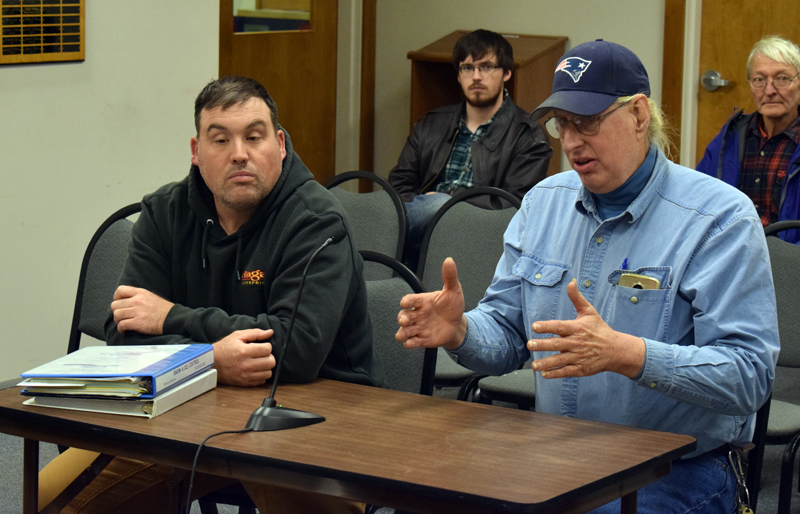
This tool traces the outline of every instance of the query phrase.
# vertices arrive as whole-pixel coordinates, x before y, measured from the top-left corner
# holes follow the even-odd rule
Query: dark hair
[[[274,130],[278,131],[278,114],[277,105],[265,88],[256,80],[242,76],[231,75],[222,77],[206,85],[195,100],[195,121],[196,129],[199,134],[201,112],[206,109],[213,109],[219,106],[224,110],[236,105],[244,104],[252,98],[260,98],[265,102],[269,109]]]
[[[453,51],[453,63],[457,71],[460,64],[470,56],[476,61],[482,58],[490,52],[494,52],[498,60],[498,65],[502,67],[505,72],[513,69],[514,62],[513,55],[513,50],[506,38],[499,34],[494,32],[482,29],[478,29],[461,37],[457,42]]]

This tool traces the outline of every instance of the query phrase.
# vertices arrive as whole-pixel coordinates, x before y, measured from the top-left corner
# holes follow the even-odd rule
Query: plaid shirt
[[[466,116],[466,105],[462,113],[454,144],[453,144],[450,155],[438,182],[435,187],[435,191],[451,194],[458,188],[473,188],[473,179],[471,153],[471,146],[473,142],[481,139],[491,125],[500,109],[486,122],[478,127],[474,133],[468,130]],[[504,89],[503,98],[503,105],[508,101],[508,92]]]
[[[796,118],[784,131],[768,139],[761,127],[761,114],[756,114],[750,121],[747,128],[744,154],[738,187],[751,198],[764,226],[777,222],[779,218],[780,196],[786,173],[800,138],[800,117]]]

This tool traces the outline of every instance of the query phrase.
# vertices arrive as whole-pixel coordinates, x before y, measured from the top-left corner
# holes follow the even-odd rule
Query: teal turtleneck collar
[[[625,211],[628,207],[644,188],[648,181],[651,175],[655,165],[657,154],[656,147],[652,144],[646,156],[642,163],[629,179],[621,186],[611,192],[603,194],[594,194],[599,215],[602,220],[613,218]]]

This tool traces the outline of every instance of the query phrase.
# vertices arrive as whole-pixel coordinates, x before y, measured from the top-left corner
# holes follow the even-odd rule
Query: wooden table
[[[690,437],[393,391],[319,379],[312,384],[279,386],[276,397],[284,406],[321,414],[327,421],[311,426],[281,431],[225,435],[210,440],[197,463],[200,471],[228,477],[253,480],[360,500],[369,503],[425,513],[484,513],[489,512],[550,513],[580,513],[623,496],[623,512],[635,512],[636,490],[670,472],[671,461],[693,450],[697,443]],[[152,420],[122,416],[24,406],[17,388],[0,391],[0,432],[25,437],[25,513],[35,512],[39,440],[189,469],[198,444],[208,435],[217,431],[241,429],[268,391],[264,388],[238,388],[221,386]]]

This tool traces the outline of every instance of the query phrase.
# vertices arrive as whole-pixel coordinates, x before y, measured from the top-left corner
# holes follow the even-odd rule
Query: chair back
[[[775,228],[778,224],[773,224],[765,228],[771,264],[776,297],[778,325],[780,336],[781,349],[779,354],[778,367],[785,367],[800,368],[800,318],[795,311],[800,303],[800,246],[789,243],[777,237],[770,237],[778,234]],[[784,230],[795,228],[800,228],[800,219],[792,222],[781,222]]]
[[[393,277],[366,281],[368,298],[368,308],[372,325],[374,349],[385,366],[385,388],[419,394],[433,395],[433,384],[437,353],[435,349],[405,349],[402,343],[398,342],[394,337],[397,330],[397,315],[400,309],[400,301],[404,295],[424,292],[423,286],[412,272],[396,259],[375,252],[361,251],[362,256],[366,262],[378,264],[386,268]]]
[[[397,193],[385,179],[373,173],[364,171],[351,171],[336,176],[326,186],[342,204],[350,225],[358,250],[372,251],[393,257],[398,260],[402,259],[407,229],[407,218],[404,204]],[[378,185],[383,189],[364,193],[350,192],[340,186],[345,182],[362,179],[369,180]],[[365,265],[365,279],[389,278],[392,272],[381,265],[370,263]]]
[[[104,324],[109,314],[111,301],[127,256],[133,222],[127,218],[141,210],[141,205],[137,203],[122,208],[105,220],[92,237],[85,252],[80,273],[67,353],[79,350],[81,335],[85,334],[100,340],[105,340]]]
[[[439,209],[429,225],[423,240],[418,275],[427,290],[434,291],[441,289],[442,285],[441,272],[442,263],[448,257],[452,257],[457,265],[459,278],[464,293],[466,310],[470,310],[476,306],[491,283],[497,263],[503,252],[503,235],[509,223],[520,207],[520,200],[513,195],[498,188],[480,187],[469,189],[453,197]],[[480,208],[465,201],[480,195],[487,195],[504,199],[511,205],[507,208],[494,210]]]
[[[770,260],[776,297],[778,325],[781,345],[776,371],[776,378],[782,367],[800,368],[800,323],[794,311],[800,296],[800,247],[780,239],[779,235],[784,231],[800,229],[800,220],[788,220],[769,225],[764,228]],[[753,446],[748,455],[748,465],[746,483],[750,496],[750,505],[755,512],[757,505],[765,447],[769,439],[770,413],[772,405],[772,393],[757,413],[753,441]]]

